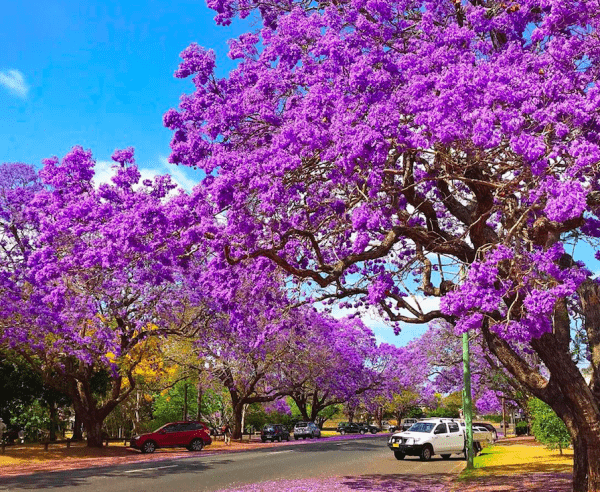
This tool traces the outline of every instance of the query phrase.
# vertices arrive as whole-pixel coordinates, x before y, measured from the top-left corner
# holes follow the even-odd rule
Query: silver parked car
[[[300,438],[306,439],[307,437],[311,439],[314,438],[321,438],[321,432],[318,426],[312,422],[298,422],[294,427],[293,432],[295,440],[297,440]]]

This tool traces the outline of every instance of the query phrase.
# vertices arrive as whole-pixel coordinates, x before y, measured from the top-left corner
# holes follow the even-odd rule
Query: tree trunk
[[[600,492],[600,436],[581,432],[579,432],[577,436],[573,438],[574,458],[573,481],[573,492]]]
[[[188,390],[187,381],[185,381],[184,384],[184,400],[182,416],[182,420],[187,421],[188,419]]]
[[[82,420],[78,412],[74,411],[75,415],[72,440],[81,441],[82,439]]]
[[[234,406],[233,411],[233,420],[234,418],[233,427],[232,438],[238,440],[242,438],[243,428],[242,429],[243,424],[244,404],[240,402]]]
[[[49,441],[56,441],[57,413],[56,404],[53,400],[49,404],[49,412],[50,424]]]
[[[102,448],[103,444],[102,433],[103,419],[101,420],[91,418],[87,418],[84,425],[85,425],[87,436],[87,447],[95,447]]]
[[[377,426],[381,429],[383,428],[383,417],[384,413],[383,411],[383,407],[378,407],[375,413],[375,418]]]
[[[197,411],[196,418],[199,422],[202,418],[202,412],[201,408],[202,404],[203,392],[202,382],[199,380],[197,384]]]
[[[546,334],[539,338],[532,340],[531,344],[546,366],[551,377],[545,378],[533,369],[505,342],[493,333],[483,323],[482,328],[489,347],[509,371],[535,396],[548,404],[565,423],[573,441],[574,451],[573,492],[600,492],[600,411],[599,404],[568,351],[561,346],[561,340],[554,334]]]

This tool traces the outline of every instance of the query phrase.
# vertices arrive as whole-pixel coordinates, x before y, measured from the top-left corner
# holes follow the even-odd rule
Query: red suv
[[[155,431],[155,432],[132,437],[130,447],[139,449],[144,453],[153,453],[157,448],[168,447],[185,447],[191,451],[201,451],[205,445],[210,445],[212,442],[209,429],[205,423],[185,421],[181,422],[168,423]]]

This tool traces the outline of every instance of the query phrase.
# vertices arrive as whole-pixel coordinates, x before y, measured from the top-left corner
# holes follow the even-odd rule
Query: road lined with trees
[[[548,405],[564,422],[574,449],[574,492],[600,491],[600,288],[594,273],[600,234],[600,9],[597,0],[455,1],[248,2],[209,1],[219,25],[254,14],[263,24],[230,42],[230,57],[239,63],[225,78],[215,76],[215,52],[192,43],[183,53],[175,77],[191,78],[194,90],[164,115],[164,125],[173,131],[170,162],[202,170],[202,181],[190,194],[176,189],[167,175],[142,181],[131,148],[115,151],[112,182],[96,186],[92,153],[77,146],[63,158],[46,159],[40,171],[21,163],[3,164],[0,168],[0,337],[5,364],[14,356],[39,375],[45,385],[68,398],[91,446],[101,446],[103,421],[117,408],[136,394],[136,413],[142,405],[136,387],[144,363],[179,378],[163,363],[181,343],[188,360],[179,364],[196,377],[197,412],[201,412],[204,387],[227,396],[236,438],[241,436],[246,409],[254,403],[288,404],[289,396],[302,416],[317,420],[329,405],[343,403],[350,417],[359,407],[375,416],[392,399],[413,393],[430,400],[436,392],[457,391],[459,378],[451,356],[458,337],[467,332],[474,342],[476,405],[496,410],[502,395],[524,408],[531,395]],[[403,325],[429,323],[431,331],[423,340],[401,349],[375,344],[373,334],[356,318],[374,309],[399,331]],[[325,310],[335,307],[350,310],[349,317],[335,320]],[[436,354],[429,344],[443,339],[447,345]]]
[[[215,217],[225,213],[228,220],[210,225],[215,247],[233,264],[265,257],[304,284],[321,291],[309,299],[346,300],[346,307],[375,306],[393,323],[424,323],[441,318],[452,324],[457,335],[470,330],[482,334],[486,349],[523,388],[552,407],[566,424],[575,448],[574,491],[600,491],[600,446],[599,291],[588,260],[597,249],[599,192],[600,128],[598,5],[594,0],[567,4],[557,1],[495,2],[463,1],[403,2],[239,3],[234,0],[214,3],[218,24],[256,12],[264,26],[231,42],[230,56],[240,63],[226,78],[215,77],[215,53],[193,44],[183,52],[177,77],[193,76],[194,92],[163,117],[173,131],[171,162],[203,169],[208,175],[196,192]],[[440,297],[440,309],[422,309],[416,295]],[[589,383],[578,366],[585,359],[592,365]]]
[[[462,467],[464,462],[458,458],[449,460],[435,459],[424,465],[417,459],[408,458],[400,464],[390,452],[383,436],[342,441],[328,442],[324,441],[296,444],[287,443],[273,448],[258,451],[234,453],[225,455],[203,456],[141,464],[52,473],[13,478],[0,478],[0,486],[5,490],[48,490],[55,487],[56,482],[60,481],[62,490],[83,492],[101,489],[115,491],[156,491],[167,490],[193,491],[202,490],[207,492],[240,487],[246,484],[284,480],[292,478],[305,480],[307,484],[326,477],[354,477],[359,480],[358,475],[387,475],[401,487],[405,475],[407,484],[426,483],[432,479],[439,485],[458,469]]]

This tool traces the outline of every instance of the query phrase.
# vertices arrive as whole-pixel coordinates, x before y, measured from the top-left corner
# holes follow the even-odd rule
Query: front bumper
[[[265,435],[261,435],[261,440],[271,441],[275,441],[281,439],[281,440],[285,440],[286,437],[283,435],[277,435],[267,434]]]
[[[304,438],[305,437],[309,438],[313,436],[312,435],[310,432],[299,432],[297,433],[295,432],[293,433],[294,437]]]
[[[399,451],[405,455],[412,456],[420,456],[424,446],[424,444],[415,444],[409,445],[403,444],[399,442],[395,442],[391,443],[388,443],[388,447],[395,452]]]

